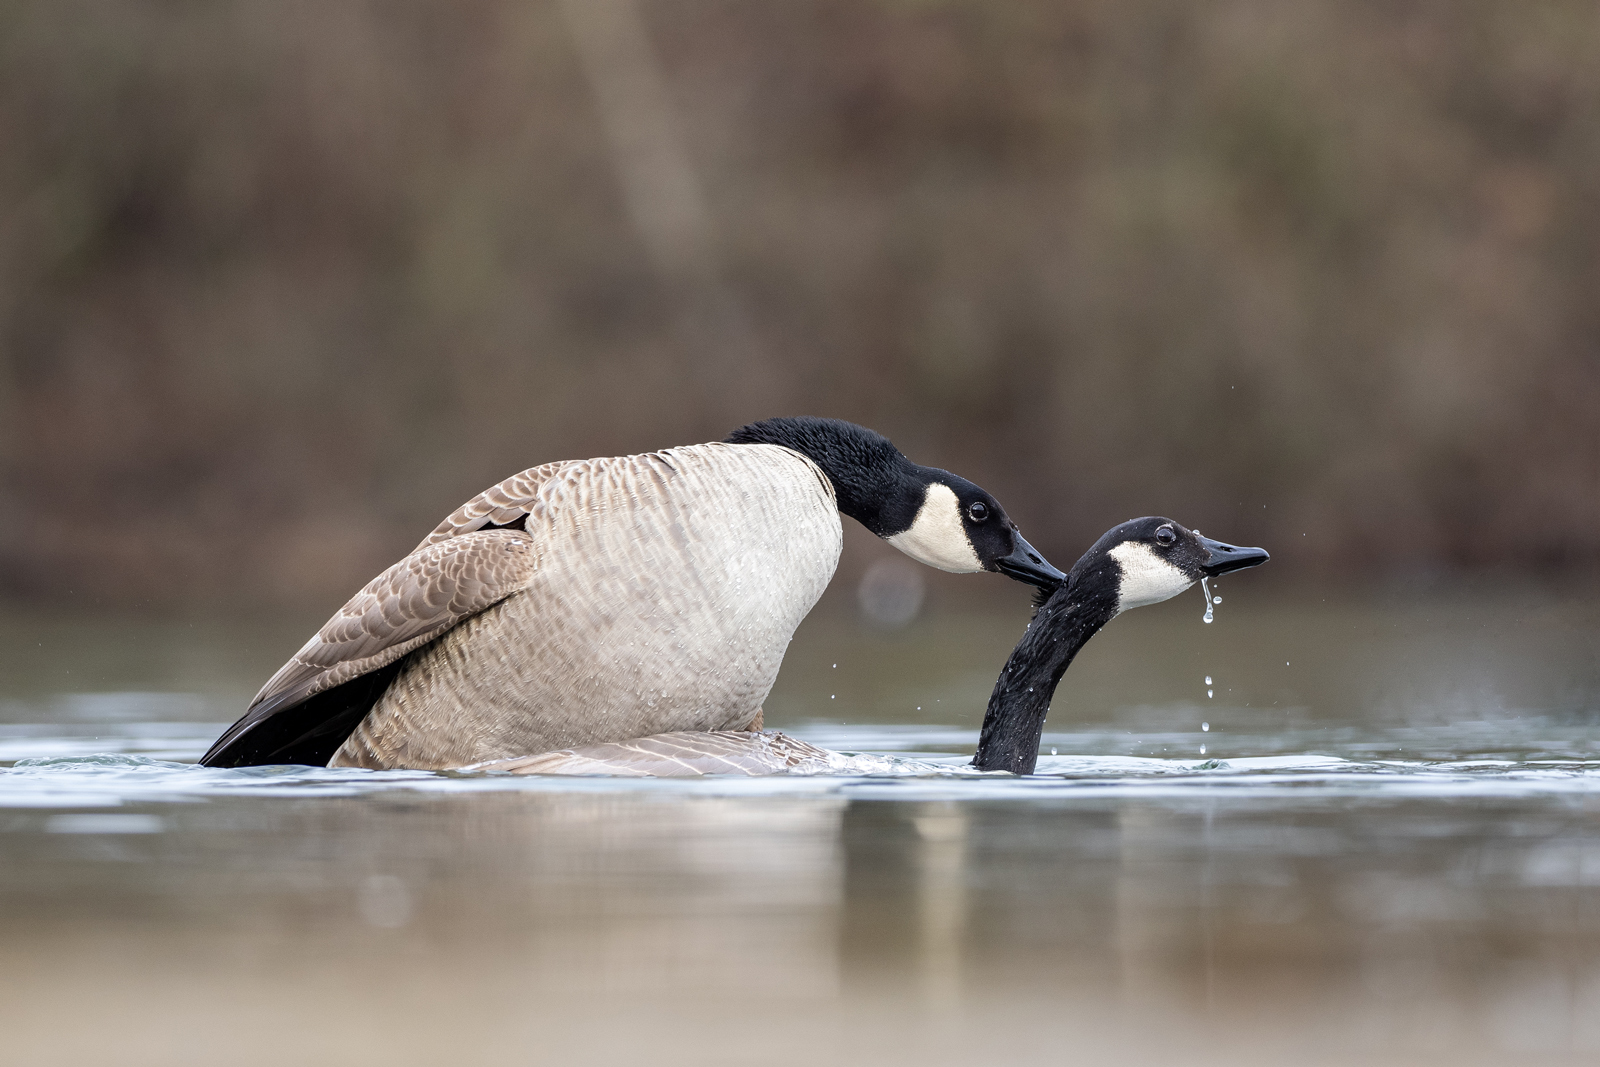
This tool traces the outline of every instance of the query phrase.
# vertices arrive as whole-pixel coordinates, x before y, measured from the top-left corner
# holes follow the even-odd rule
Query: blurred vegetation
[[[715,438],[753,417],[804,412],[848,417],[887,432],[912,457],[958,470],[1000,495],[1035,543],[1066,566],[1104,528],[1133,514],[1166,513],[1227,539],[1269,545],[1291,573],[1576,572],[1600,561],[1600,18],[1591,0],[1222,0],[1206,4],[949,0],[470,0],[462,3],[57,0],[0,4],[0,593],[132,604],[334,602],[402,553],[461,500],[509,473],[548,459],[622,453]]]

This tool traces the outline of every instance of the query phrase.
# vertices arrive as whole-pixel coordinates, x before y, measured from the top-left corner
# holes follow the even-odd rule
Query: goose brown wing
[[[201,762],[209,766],[236,766],[270,761],[261,757],[280,752],[292,753],[297,738],[322,724],[297,722],[288,732],[270,729],[270,722],[322,693],[382,670],[471,616],[486,609],[527,585],[537,569],[538,554],[531,536],[520,530],[492,530],[467,533],[423,546],[378,576],[357,594],[271,678],[253,700],[245,715],[222,735]],[[366,700],[369,707],[381,689]]]
[[[444,520],[417,546],[417,550],[490,526],[509,526],[522,524],[541,498],[541,492],[553,480],[570,483],[600,461],[587,460],[583,461],[558,461],[527,469],[506,479],[469,500]]]
[[[523,525],[528,516],[549,504],[581,504],[594,490],[596,481],[646,477],[662,482],[678,473],[672,458],[675,449],[624,457],[552,462],[525,470],[476,495],[447,517],[416,547],[420,549],[482,528]],[[723,445],[690,446],[688,450],[723,449]]]

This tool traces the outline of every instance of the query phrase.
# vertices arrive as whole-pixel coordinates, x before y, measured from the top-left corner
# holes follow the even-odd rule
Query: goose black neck
[[[783,446],[805,455],[819,467],[831,482],[840,512],[860,522],[880,537],[908,529],[924,497],[927,477],[885,437],[858,425],[841,420],[812,417],[781,417],[759,421],[737,429],[724,440],[734,444],[764,443]]]
[[[1001,672],[989,700],[973,765],[980,770],[1003,770],[1018,774],[1031,774],[1035,769],[1042,732],[1053,694],[1078,651],[1116,614],[1115,600],[1091,589],[1075,567],[1067,582],[1041,606]]]

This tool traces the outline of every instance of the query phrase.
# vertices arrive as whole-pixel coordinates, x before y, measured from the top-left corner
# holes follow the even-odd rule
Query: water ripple
[[[0,770],[0,809],[78,809],[154,803],[195,803],[222,797],[346,797],[381,792],[468,793],[486,791],[565,792],[666,792],[691,795],[746,796],[840,795],[860,799],[1023,800],[1147,797],[1271,798],[1408,797],[1470,798],[1600,793],[1600,759],[1544,758],[1367,759],[1311,752],[1200,758],[1078,754],[1041,756],[1036,774],[1026,778],[980,773],[965,765],[969,757],[938,750],[970,746],[973,732],[945,728],[803,727],[793,732],[840,753],[827,771],[762,778],[726,777],[671,779],[520,777],[501,774],[289,767],[205,768],[193,763],[217,731],[211,724],[143,724],[87,736],[64,734],[61,727],[11,726],[0,732],[0,759],[13,764]],[[1074,735],[1055,735],[1058,745]]]

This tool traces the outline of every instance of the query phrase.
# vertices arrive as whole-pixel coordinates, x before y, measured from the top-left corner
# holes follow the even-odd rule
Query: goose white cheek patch
[[[934,483],[929,485],[924,501],[909,529],[886,538],[887,542],[914,559],[941,570],[957,573],[981,572],[982,565],[967,535],[961,519],[959,503],[953,490],[942,484]]]
[[[1146,544],[1129,542],[1115,546],[1109,553],[1118,563],[1121,569],[1118,612],[1162,602],[1173,597],[1189,588],[1195,582],[1181,570],[1164,559]]]

